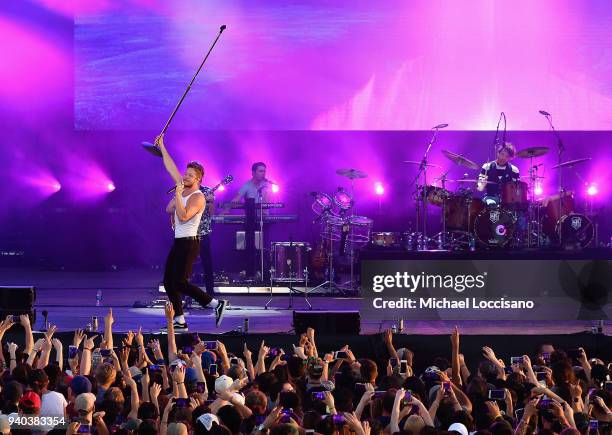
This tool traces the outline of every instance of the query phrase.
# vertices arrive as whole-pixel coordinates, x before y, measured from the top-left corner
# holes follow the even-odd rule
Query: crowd
[[[0,338],[3,342],[0,433],[69,433],[167,435],[236,435],[240,434],[301,435],[305,433],[373,435],[390,434],[553,434],[610,434],[612,401],[611,364],[596,358],[588,358],[583,348],[562,350],[547,342],[503,362],[491,347],[482,347],[482,359],[476,367],[468,367],[460,350],[460,335],[457,327],[451,332],[449,348],[441,351],[447,358],[419,354],[418,349],[395,348],[390,330],[380,336],[388,355],[382,360],[369,359],[367,355],[355,355],[348,345],[324,351],[318,348],[314,329],[302,334],[291,349],[270,348],[262,341],[255,355],[247,346],[229,352],[221,341],[201,341],[197,334],[174,334],[172,305],[166,305],[167,334],[146,343],[141,331],[127,333],[120,343],[113,343],[113,311],[105,315],[103,335],[88,336],[77,330],[66,353],[52,326],[40,340],[35,341],[28,316],[8,317],[0,323]],[[17,323],[24,327],[24,346],[3,341],[5,333]],[[429,365],[423,373],[413,372],[413,361],[418,360]]]

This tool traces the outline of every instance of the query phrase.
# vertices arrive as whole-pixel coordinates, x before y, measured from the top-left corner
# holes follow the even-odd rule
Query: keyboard
[[[245,224],[247,218],[243,215],[216,215],[212,217],[212,222],[216,223],[225,224]],[[264,216],[263,221],[265,223],[282,223],[295,222],[299,219],[297,215],[271,215],[267,216]],[[258,223],[260,219],[256,219],[256,223]]]
[[[261,204],[255,203],[254,208],[257,210],[261,208],[266,209],[275,209],[284,208],[286,204],[279,202],[274,203],[265,203]],[[220,209],[224,208],[239,209],[245,209],[245,203],[241,202],[231,202],[229,203],[220,203],[216,206]]]

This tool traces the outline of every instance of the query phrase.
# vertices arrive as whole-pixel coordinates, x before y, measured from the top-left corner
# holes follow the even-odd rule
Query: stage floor
[[[108,308],[112,306],[115,319],[114,331],[120,332],[140,326],[147,332],[157,332],[165,323],[164,313],[162,308],[132,308],[135,301],[150,301],[159,297],[158,289],[162,274],[161,270],[139,270],[95,272],[48,271],[14,268],[0,268],[0,285],[32,285],[37,287],[37,322],[35,327],[42,325],[42,310],[48,311],[48,320],[63,330],[83,329],[93,316],[98,316],[100,323]],[[249,333],[286,333],[292,331],[292,311],[309,309],[303,296],[293,296],[293,307],[289,309],[289,297],[285,294],[275,294],[268,310],[263,309],[270,296],[258,294],[229,294],[222,297],[229,299],[231,305],[220,328],[215,327],[213,310],[207,309],[192,309],[188,311],[188,321],[191,331],[206,333],[225,333],[241,327],[245,318],[249,318]],[[463,334],[476,335],[525,335],[567,334],[590,331],[595,324],[591,321],[434,321],[420,321],[404,319],[404,334],[449,334],[455,324],[459,325]],[[313,295],[309,299],[315,311],[359,311],[360,298]],[[361,334],[377,333],[392,326],[393,322],[368,321],[361,319]],[[603,333],[612,335],[612,322],[606,320]],[[101,306],[96,306],[96,290],[102,290]]]

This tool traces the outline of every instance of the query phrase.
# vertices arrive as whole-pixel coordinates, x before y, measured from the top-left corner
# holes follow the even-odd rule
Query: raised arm
[[[180,173],[174,161],[168,152],[165,146],[163,139],[163,135],[160,135],[156,138],[155,143],[159,148],[161,152],[164,165],[167,171],[172,178],[174,182],[178,184],[182,182],[182,178]]]
[[[457,326],[455,326],[451,335],[452,353],[452,380],[455,385],[460,386],[462,385],[462,379],[460,375],[460,363],[459,356],[460,340],[460,336],[459,331]]]
[[[25,337],[25,346],[24,353],[31,354],[34,344],[34,340],[31,327],[30,320],[28,315],[20,315],[20,322],[24,329]]]
[[[168,356],[168,363],[174,361],[177,357],[177,349],[173,323],[174,315],[174,310],[172,305],[170,302],[166,302],[165,311],[167,322],[167,334]]]
[[[113,350],[113,343],[112,326],[114,322],[113,314],[112,312],[112,308],[110,308],[108,313],[104,318],[104,340],[106,343],[108,349]]]

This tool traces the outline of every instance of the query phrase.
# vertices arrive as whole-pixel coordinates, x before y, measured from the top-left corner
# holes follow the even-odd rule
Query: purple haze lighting
[[[278,193],[280,189],[280,187],[276,184],[272,184],[271,189],[272,193]]]
[[[375,185],[375,193],[378,195],[383,195],[385,191],[384,187],[381,182],[376,182]]]
[[[594,196],[598,194],[598,189],[597,184],[593,183],[590,183],[587,188],[587,194],[590,196]]]
[[[217,190],[218,192],[222,192],[225,191],[225,187],[224,185],[220,185],[218,189]]]
[[[52,187],[55,191],[55,192],[59,192],[61,189],[61,184],[58,182],[57,182],[53,184]]]
[[[115,186],[113,182],[108,182],[106,185],[107,190],[110,192],[114,191],[115,190]]]

